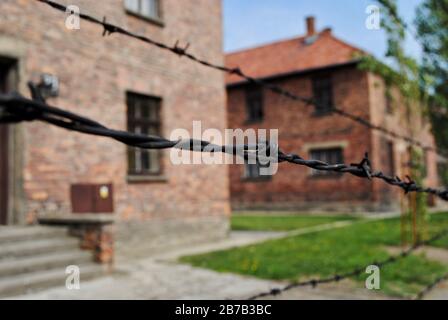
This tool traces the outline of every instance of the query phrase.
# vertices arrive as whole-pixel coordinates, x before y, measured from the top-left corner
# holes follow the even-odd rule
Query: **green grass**
[[[232,218],[232,230],[268,231],[287,231],[324,224],[347,220],[353,220],[357,218],[345,215],[326,216],[308,215],[291,215],[287,216],[271,215],[234,215]]]
[[[182,262],[190,263],[195,266],[207,268],[222,272],[230,272],[267,279],[297,281],[312,277],[323,277],[346,272],[359,267],[368,265],[372,262],[385,259],[390,255],[385,251],[385,246],[400,246],[400,219],[389,219],[387,220],[359,223],[343,228],[264,242],[261,244],[181,258]],[[448,271],[448,267],[437,262],[429,261],[422,256],[414,255],[384,267],[381,271],[381,288],[383,293],[394,296],[409,297]],[[448,213],[431,216],[428,222],[428,235],[433,235],[448,227]],[[448,238],[437,242],[436,246],[448,248]],[[367,275],[355,279],[362,287]]]

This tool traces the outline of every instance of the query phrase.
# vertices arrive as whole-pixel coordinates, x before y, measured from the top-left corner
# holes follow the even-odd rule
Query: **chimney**
[[[316,31],[315,26],[315,17],[313,16],[309,16],[306,18],[307,36],[309,37],[315,35]]]
[[[323,34],[330,35],[332,34],[332,28],[329,27],[325,28],[322,32]]]

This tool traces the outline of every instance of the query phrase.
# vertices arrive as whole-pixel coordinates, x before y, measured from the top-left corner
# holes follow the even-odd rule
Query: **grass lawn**
[[[362,266],[368,266],[372,261],[386,259],[389,255],[384,246],[400,246],[400,219],[389,219],[355,224],[347,227],[264,242],[265,243],[200,255],[181,258],[181,261],[197,266],[211,269],[222,272],[230,272],[258,277],[266,279],[297,281],[312,277],[320,277],[343,273]],[[427,260],[422,256],[414,255],[382,268],[381,273],[381,288],[385,294],[402,297],[409,297],[448,271],[448,267],[439,263]],[[427,230],[429,235],[433,235],[448,227],[448,213],[431,215]],[[448,248],[448,238],[436,242],[436,246]],[[362,287],[367,275],[355,279]]]
[[[234,215],[231,222],[232,230],[268,231],[288,231],[308,227],[335,222],[351,220],[357,219],[355,217],[346,215],[323,216],[311,215],[291,215],[287,216],[273,215]]]

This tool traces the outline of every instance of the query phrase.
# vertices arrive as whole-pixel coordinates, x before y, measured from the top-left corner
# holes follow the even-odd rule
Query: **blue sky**
[[[386,45],[385,36],[382,30],[369,30],[364,26],[367,16],[365,12],[368,5],[377,3],[373,0],[223,0],[224,12],[224,48],[226,52],[238,50],[274,41],[305,34],[305,16],[314,15],[317,20],[317,29],[321,30],[326,27],[332,27],[334,34],[350,43],[362,48],[380,58],[384,56]],[[415,15],[415,8],[424,0],[398,0],[400,13],[407,22],[412,22]],[[407,52],[418,58],[420,54],[419,46],[409,34],[406,46]]]

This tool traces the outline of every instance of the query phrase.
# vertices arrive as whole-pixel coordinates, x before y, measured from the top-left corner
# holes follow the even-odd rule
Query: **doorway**
[[[0,124],[0,225],[4,225],[8,224],[9,208],[10,188],[9,181],[10,177],[9,175],[11,171],[9,160],[10,136],[10,126],[8,125]],[[5,93],[15,88],[15,77],[13,73],[15,73],[15,66],[16,64],[14,60],[8,59],[0,58],[0,93]]]

